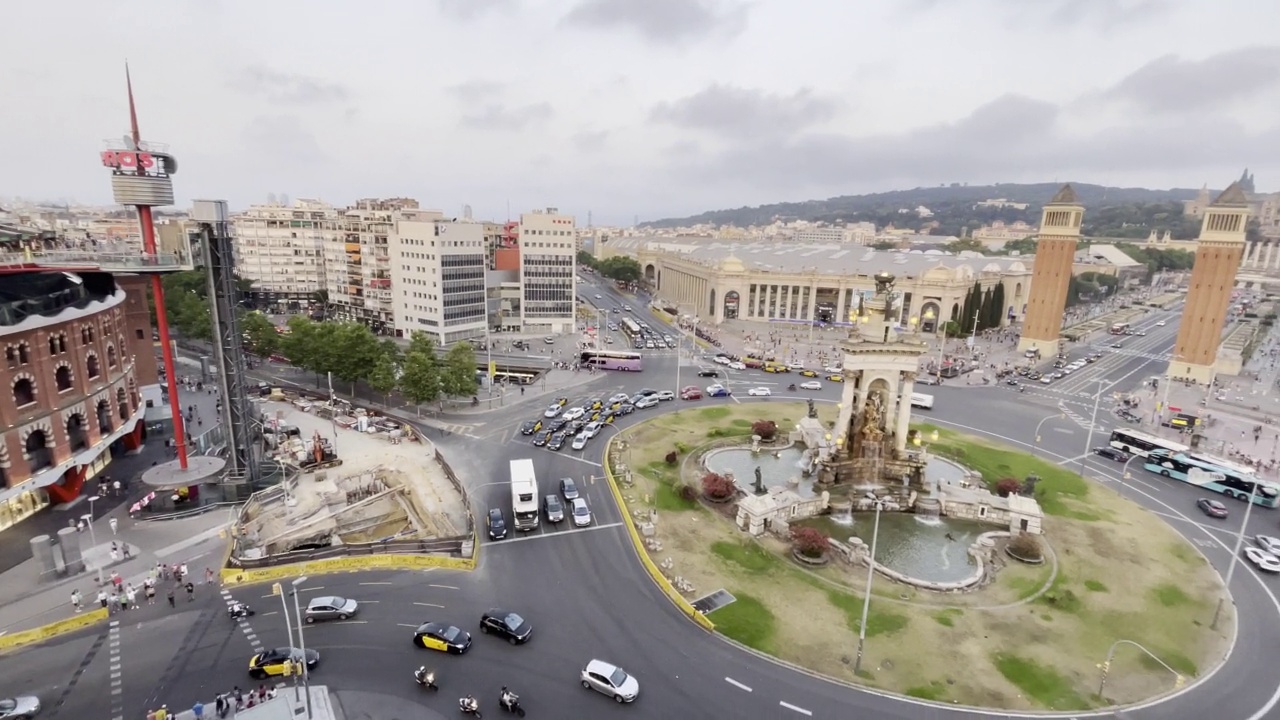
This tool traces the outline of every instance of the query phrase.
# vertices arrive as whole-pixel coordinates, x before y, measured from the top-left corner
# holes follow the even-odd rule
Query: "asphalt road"
[[[849,688],[784,668],[696,628],[654,587],[637,562],[617,509],[601,479],[600,455],[608,430],[579,453],[535,448],[516,429],[523,420],[541,415],[543,403],[524,403],[486,426],[487,435],[479,440],[456,436],[441,439],[441,448],[464,479],[478,505],[507,507],[507,462],[514,458],[533,457],[543,493],[552,492],[558,477],[575,477],[594,512],[592,528],[548,527],[504,541],[485,542],[477,572],[366,573],[318,577],[304,584],[301,597],[339,593],[364,603],[357,619],[306,628],[306,644],[322,653],[313,681],[330,686],[377,717],[402,716],[405,707],[420,706],[418,717],[456,717],[456,697],[473,692],[496,717],[496,693],[504,683],[520,694],[532,717],[743,718],[908,718],[1019,717],[1017,713],[989,713],[931,705]],[[268,647],[287,643],[278,601],[265,587],[233,589],[232,594],[259,610],[244,629],[224,617],[222,598],[207,593],[181,613],[122,626],[117,661],[124,666],[123,706],[135,714],[161,700],[178,709],[236,685],[252,686],[245,668],[256,641]],[[936,396],[936,408],[926,416],[939,424],[986,434],[1071,465],[1084,452],[1092,400],[1093,377],[1102,377],[1118,391],[1160,370],[1173,330],[1152,328],[1146,338],[1130,338],[1123,349],[1048,388],[1018,393],[1001,386],[920,388]],[[1222,670],[1157,706],[1127,710],[1128,719],[1228,717],[1242,720],[1272,716],[1277,686],[1268,668],[1269,649],[1280,646],[1276,579],[1260,576],[1242,562],[1232,584],[1242,628],[1236,649]],[[52,717],[99,717],[110,658],[106,630],[95,629],[0,660],[0,693],[36,690],[46,697],[66,697]],[[1195,488],[1147,474],[1134,462],[1133,479],[1119,485],[1121,466],[1097,458],[1088,471],[1158,513],[1196,544],[1225,574],[1244,507],[1234,507],[1229,521],[1212,521],[1195,513]],[[608,374],[577,390],[571,400],[648,387],[665,389],[694,383],[695,358],[686,359],[680,382],[675,382],[676,357],[654,353],[641,375]],[[578,685],[578,670],[593,656],[620,663],[641,681],[640,697],[633,706],[621,706]],[[458,658],[416,648],[410,644],[414,626],[426,620],[450,622],[476,635],[472,651]],[[479,615],[493,605],[528,616],[535,628],[530,644],[516,648],[478,633]],[[748,399],[744,389],[755,386],[783,387],[795,377],[745,371],[726,378],[737,395],[698,403],[776,402],[792,395]],[[420,663],[436,668],[443,691],[428,696],[412,682],[411,673]],[[1257,509],[1247,531],[1274,533],[1274,512]],[[620,428],[685,403],[674,401],[621,419]],[[836,403],[840,385],[826,382],[821,392],[797,394]],[[600,304],[631,302],[599,287]],[[1038,444],[1032,429],[1047,416]],[[1111,716],[1107,713],[1078,713],[1071,717]]]

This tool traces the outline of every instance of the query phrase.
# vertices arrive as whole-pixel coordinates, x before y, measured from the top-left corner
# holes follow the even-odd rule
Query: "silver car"
[[[593,658],[581,672],[581,681],[584,688],[594,690],[611,697],[618,703],[631,702],[635,700],[638,694],[638,681],[620,668],[610,663]]]
[[[332,619],[345,620],[355,615],[358,610],[358,602],[352,599],[335,596],[324,596],[311,599],[307,606],[304,616],[307,623],[312,623],[318,620],[328,620]]]
[[[12,698],[0,698],[0,718],[7,720],[19,718],[25,719],[34,717],[39,713],[41,706],[39,698],[35,696],[17,696]]]
[[[587,527],[591,525],[591,512],[584,497],[576,497],[570,502],[571,512],[575,527]]]

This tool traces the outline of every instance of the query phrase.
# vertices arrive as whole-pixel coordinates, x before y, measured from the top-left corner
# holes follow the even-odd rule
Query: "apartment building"
[[[341,233],[326,239],[324,248],[325,278],[331,317],[340,320],[362,322],[378,333],[391,333],[394,329],[393,297],[389,243],[395,213],[400,210],[416,210],[419,206],[418,201],[408,198],[363,199],[341,213]]]
[[[560,214],[556,208],[521,214],[518,238],[520,257],[519,275],[522,294],[520,308],[521,325],[525,331],[556,333],[571,332],[575,326],[574,308],[576,293],[576,231],[574,217]]]
[[[324,252],[325,246],[343,237],[344,218],[332,205],[314,200],[298,200],[288,206],[276,204],[251,206],[248,210],[233,217],[232,225],[237,267],[240,276],[252,283],[252,295],[259,303],[282,310],[299,311],[313,301],[320,290],[328,290]]]
[[[442,345],[486,335],[486,257],[485,224],[477,222],[446,219],[439,211],[399,210],[394,213],[387,244],[389,257],[391,287],[394,293],[392,315],[396,336],[407,336],[414,331],[424,331]]]

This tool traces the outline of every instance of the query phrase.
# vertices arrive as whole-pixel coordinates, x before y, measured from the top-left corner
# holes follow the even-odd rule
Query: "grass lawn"
[[[697,477],[701,470],[686,456],[718,437],[734,434],[761,418],[788,428],[806,409],[800,402],[693,408],[633,427],[623,434],[637,486],[625,492],[629,504],[658,508],[657,536],[664,546],[652,559],[673,561],[673,571],[695,585],[694,597],[724,587],[738,600],[708,615],[718,631],[746,645],[831,676],[929,700],[1019,710],[1072,710],[1140,700],[1170,690],[1175,679],[1159,664],[1129,646],[1121,646],[1114,657],[1105,700],[1095,696],[1099,664],[1117,639],[1139,643],[1189,679],[1220,661],[1233,630],[1234,613],[1228,604],[1217,631],[1209,628],[1222,582],[1198,552],[1161,520],[1102,485],[1087,484],[1069,471],[994,443],[941,429],[934,450],[980,472],[989,484],[1008,476],[1040,475],[1036,496],[1046,513],[1042,528],[1058,562],[1030,567],[1005,558],[993,584],[968,594],[935,594],[876,578],[867,623],[862,673],[854,677],[850,656],[860,629],[866,569],[835,561],[821,568],[802,568],[790,558],[787,544],[774,536],[750,539],[721,514],[680,498],[674,489],[681,475]],[[663,456],[676,449],[678,465],[667,465]]]

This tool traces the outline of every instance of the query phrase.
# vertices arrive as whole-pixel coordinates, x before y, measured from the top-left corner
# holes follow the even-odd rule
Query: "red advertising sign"
[[[106,167],[123,170],[146,170],[155,166],[156,161],[151,153],[126,150],[106,150],[101,153],[102,164]]]
[[[1175,413],[1182,412],[1182,408],[1173,406],[1169,406],[1168,410]]]

